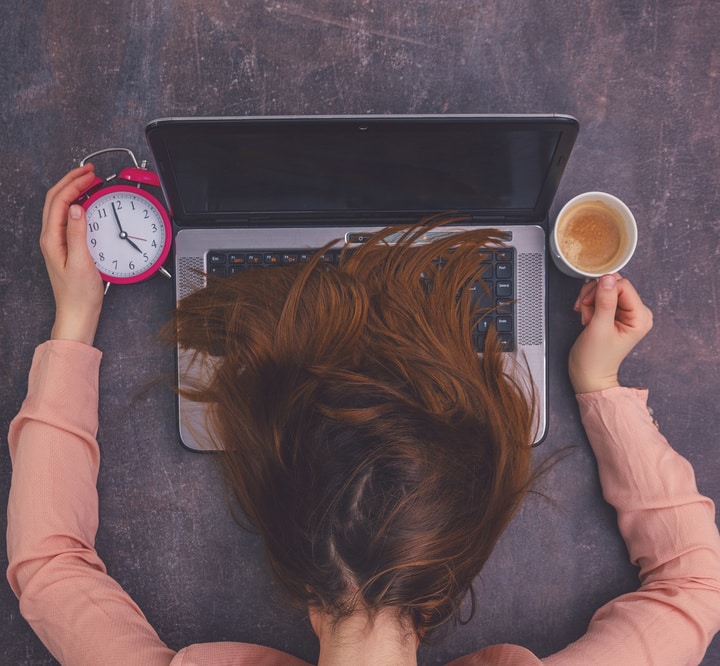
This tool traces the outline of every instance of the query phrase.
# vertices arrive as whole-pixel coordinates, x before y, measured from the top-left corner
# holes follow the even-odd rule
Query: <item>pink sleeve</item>
[[[542,661],[548,666],[592,665],[633,666],[640,664],[679,666],[700,664],[709,643],[720,627],[720,538],[715,522],[714,502],[698,493],[691,465],[671,448],[654,424],[646,405],[647,391],[620,387],[578,396],[583,423],[597,459],[604,498],[617,509],[619,528],[628,548],[631,561],[640,568],[640,589],[611,601],[596,612],[585,635],[562,651]]]
[[[63,664],[84,665],[141,664],[153,665],[169,664],[175,654],[158,637],[137,606],[107,572],[93,546],[99,518],[96,485],[100,455],[96,440],[98,403],[98,372],[101,353],[92,347],[67,341],[49,341],[37,348],[30,373],[27,398],[10,427],[9,442],[13,470],[8,509],[7,543],[9,564],[7,575],[12,588],[20,600],[21,613],[55,657]]]

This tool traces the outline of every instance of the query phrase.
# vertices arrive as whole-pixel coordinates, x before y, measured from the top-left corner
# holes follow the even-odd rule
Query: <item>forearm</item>
[[[8,578],[16,594],[20,595],[24,586],[46,558],[54,556],[56,548],[72,546],[72,540],[85,549],[92,549],[97,525],[97,496],[95,488],[100,455],[94,438],[97,428],[97,382],[100,352],[80,344],[48,342],[36,349],[29,381],[29,392],[20,412],[12,422],[8,438],[13,469],[12,485],[8,505]],[[66,390],[65,379],[77,377],[71,390]]]
[[[579,396],[582,418],[597,459],[604,497],[617,509],[619,529],[627,545],[632,562],[640,567],[641,588],[608,603],[596,613],[585,637],[577,643],[576,648],[609,651],[617,650],[616,664],[695,664],[700,661],[709,642],[720,627],[720,537],[715,523],[713,502],[698,492],[691,465],[672,449],[656,427],[646,408],[646,392],[630,389],[616,388],[598,393]]]
[[[634,389],[618,388],[598,393],[578,396],[583,422],[597,460],[604,498],[617,509],[619,528],[627,544],[632,562],[641,567],[641,580],[652,583],[657,569],[691,550],[707,547],[713,568],[701,567],[703,572],[720,573],[720,539],[714,520],[714,503],[698,492],[692,467],[685,459],[672,449],[654,423],[646,407],[647,392]]]
[[[100,353],[91,347],[71,342],[52,341],[40,346],[36,352],[29,380],[28,396],[10,428],[9,441],[13,473],[8,509],[8,580],[19,598],[22,614],[51,651],[62,663],[85,664],[143,663],[168,664],[173,654],[158,638],[136,605],[115,581],[107,576],[104,564],[93,547],[99,518],[96,485],[100,453],[95,438],[97,428],[97,388]]]

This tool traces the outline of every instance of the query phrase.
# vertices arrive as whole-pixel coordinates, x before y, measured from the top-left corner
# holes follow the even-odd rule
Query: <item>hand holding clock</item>
[[[40,244],[53,291],[56,308],[55,321],[50,338],[71,340],[88,344],[93,344],[103,300],[103,282],[88,248],[85,212],[81,206],[72,203],[90,186],[95,176],[92,165],[88,165],[72,170],[48,191],[43,212]]]

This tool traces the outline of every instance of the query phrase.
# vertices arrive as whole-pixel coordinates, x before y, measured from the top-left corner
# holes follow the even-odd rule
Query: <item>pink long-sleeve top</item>
[[[230,642],[193,645],[176,652],[165,645],[128,594],[109,576],[93,545],[98,523],[97,476],[100,456],[97,437],[99,351],[87,345],[51,340],[37,347],[30,372],[27,398],[10,427],[9,446],[14,470],[8,508],[8,579],[20,602],[20,611],[55,657],[65,665],[230,666],[301,666],[306,662],[268,647]],[[692,468],[686,460],[673,451],[653,423],[646,407],[646,392],[634,389],[617,388],[578,396],[583,422],[598,462],[604,497],[617,509],[619,526],[633,562],[640,567],[641,588],[609,602],[595,613],[585,635],[560,652],[542,660],[524,648],[512,645],[495,645],[453,661],[451,666],[583,666],[602,665],[621,666],[698,664],[720,624],[720,538],[714,519],[714,504],[697,492]]]

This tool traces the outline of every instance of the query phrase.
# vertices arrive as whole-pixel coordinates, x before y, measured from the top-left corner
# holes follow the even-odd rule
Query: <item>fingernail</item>
[[[582,300],[582,304],[584,305],[588,305],[592,302],[595,297],[595,291],[597,290],[591,290]]]
[[[70,207],[69,212],[70,216],[74,219],[79,219],[82,215],[82,209],[79,205],[75,204]]]
[[[608,275],[601,278],[600,282],[600,286],[605,289],[613,289],[616,284],[616,279],[612,276]]]

